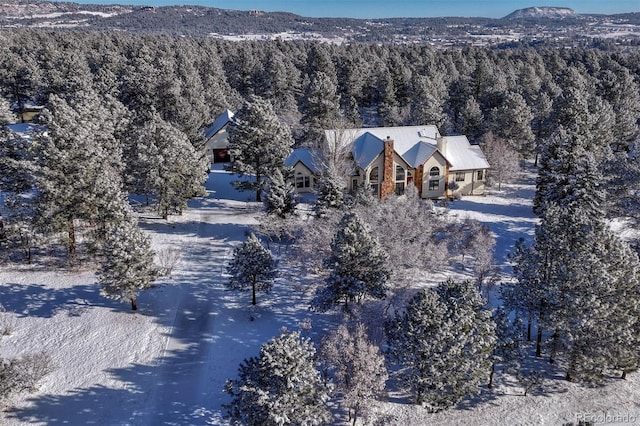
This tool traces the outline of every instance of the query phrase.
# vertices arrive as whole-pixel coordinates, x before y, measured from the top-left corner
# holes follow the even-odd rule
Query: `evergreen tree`
[[[492,355],[492,361],[491,370],[489,378],[488,388],[491,389],[493,385],[493,380],[497,364],[501,365],[507,372],[516,372],[525,354],[523,345],[524,341],[524,337],[521,318],[516,317],[512,324],[509,320],[506,312],[503,307],[498,307],[493,314],[493,318],[495,323],[496,343]]]
[[[419,292],[410,300],[403,314],[398,313],[386,323],[386,330],[390,356],[401,368],[398,375],[401,383],[410,388],[417,403],[434,412],[450,408],[469,395],[478,392],[479,386],[486,378],[491,366],[491,356],[495,343],[495,325],[485,301],[470,281],[458,283],[451,280],[440,284],[436,289],[426,289]]]
[[[336,121],[340,116],[340,98],[337,92],[337,87],[323,71],[318,71],[312,75],[311,80],[302,101],[302,117],[301,121],[306,127],[305,141],[308,146],[315,147],[319,146],[324,136],[324,130],[331,128]]]
[[[323,262],[330,271],[324,288],[319,289],[312,303],[313,307],[321,311],[325,311],[343,302],[345,310],[349,310],[347,305],[351,302],[359,303],[366,298],[382,299],[386,296],[387,284],[390,274],[387,264],[387,256],[381,251],[377,242],[371,235],[369,227],[354,213],[348,213],[343,216],[338,226],[338,230],[331,243],[331,256]]]
[[[493,131],[497,137],[505,140],[510,147],[519,153],[522,158],[530,158],[530,155],[535,151],[534,140],[534,135],[531,126],[534,117],[529,106],[521,95],[517,93],[510,92],[506,96],[505,100],[496,111],[496,116],[493,122]]]
[[[183,209],[187,207],[187,201],[195,196],[203,194],[204,190],[202,184],[206,178],[207,167],[201,156],[197,153],[185,134],[161,118],[159,114],[153,110],[138,117],[136,127],[125,151],[128,185],[134,192],[154,197],[155,206],[158,212],[163,218],[167,219],[168,215],[174,213],[181,214]]]
[[[269,292],[272,286],[274,280],[277,276],[277,262],[273,257],[270,251],[263,246],[256,236],[252,233],[244,243],[234,249],[234,258],[227,267],[227,271],[231,276],[226,285],[229,289],[236,290],[245,290],[251,288],[252,292],[252,305],[256,305],[256,291],[262,291]]]
[[[447,100],[447,90],[443,77],[439,75],[433,78],[425,76],[419,76],[414,81],[413,94],[413,101],[411,105],[411,122],[415,125],[434,125],[444,133],[448,127],[448,118],[445,112],[445,107]]]
[[[104,297],[130,302],[133,311],[137,309],[136,298],[141,290],[148,289],[157,276],[158,271],[154,264],[154,253],[151,247],[150,238],[141,231],[126,204],[126,200],[121,197],[123,220],[117,224],[110,224],[107,228],[106,240],[103,249],[104,255],[98,275],[98,281],[101,286],[101,293]]]
[[[232,160],[228,170],[243,175],[254,175],[256,180],[252,182],[246,181],[234,182],[240,190],[256,190],[256,201],[262,202],[262,190],[268,176],[277,169],[282,168],[293,142],[291,134],[288,128],[280,122],[269,102],[256,96],[234,115],[235,123],[229,127],[229,150]]]
[[[352,331],[342,323],[335,331],[330,332],[323,338],[320,353],[320,357],[327,368],[333,371],[337,391],[342,394],[342,402],[347,408],[354,426],[359,416],[366,415],[370,409],[373,401],[382,397],[386,381],[388,377],[384,357],[379,348],[371,343],[366,334],[366,330],[363,324],[357,323]]]
[[[458,128],[461,134],[467,135],[470,141],[477,141],[483,133],[484,125],[484,117],[479,104],[473,97],[469,97],[465,103],[457,118]]]
[[[345,205],[345,200],[343,190],[343,186],[340,179],[335,172],[328,171],[320,180],[318,196],[314,208],[316,217],[321,218],[326,217],[329,211],[334,209],[337,210],[341,209]]]
[[[35,224],[35,203],[32,194],[35,187],[35,162],[33,156],[32,141],[9,130],[5,125],[14,122],[16,118],[10,110],[8,103],[0,96],[0,191],[2,195],[3,206],[0,216],[0,247],[6,243],[8,248],[18,247],[22,252],[27,263],[31,263],[31,250],[38,235]]]
[[[283,175],[280,169],[276,169],[269,178],[268,189],[265,199],[265,204],[267,209],[267,213],[275,215],[281,218],[285,218],[296,213],[296,202],[295,191],[292,184],[284,179]]]
[[[331,413],[325,404],[329,397],[329,388],[324,384],[316,365],[315,357],[316,351],[310,339],[301,337],[299,332],[289,332],[284,330],[280,335],[262,345],[259,356],[245,359],[239,367],[239,377],[234,380],[228,380],[224,389],[234,400],[227,406],[229,416],[234,424],[254,426],[296,425],[328,425],[332,419]]]
[[[96,222],[104,202],[105,190],[103,186],[105,173],[115,172],[121,161],[120,151],[112,148],[117,145],[115,138],[115,122],[105,102],[92,92],[78,92],[74,98],[68,101],[55,95],[51,95],[49,105],[41,115],[47,131],[37,136],[35,147],[37,161],[36,174],[38,194],[37,205],[39,222],[42,229],[55,232],[66,232],[68,236],[66,239],[69,255],[73,256],[76,251],[76,221]]]
[[[544,216],[545,206],[554,203],[561,207],[570,209],[574,211],[585,209],[589,210],[589,215],[595,219],[601,217],[603,213],[602,207],[605,194],[602,188],[603,178],[602,173],[595,156],[588,148],[588,143],[585,138],[560,128],[556,134],[544,145],[541,153],[539,175],[536,181],[536,192],[533,203],[535,213],[540,217]]]

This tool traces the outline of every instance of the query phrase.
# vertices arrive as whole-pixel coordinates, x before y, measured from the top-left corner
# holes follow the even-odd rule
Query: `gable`
[[[315,156],[314,150],[307,148],[295,148],[291,153],[285,160],[285,167],[296,168],[298,164],[302,164],[310,173],[316,174],[320,174],[320,168]]]
[[[229,122],[233,121],[234,114],[229,110],[227,109],[217,117],[212,124],[205,128],[204,133],[205,139],[208,140],[210,139],[220,132]]]

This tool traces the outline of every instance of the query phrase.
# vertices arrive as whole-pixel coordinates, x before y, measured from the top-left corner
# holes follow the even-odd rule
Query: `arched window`
[[[440,176],[440,171],[439,167],[433,167],[430,169],[429,176]]]

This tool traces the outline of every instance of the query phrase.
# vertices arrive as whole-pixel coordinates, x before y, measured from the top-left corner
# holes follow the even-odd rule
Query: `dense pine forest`
[[[271,136],[254,141],[279,140],[271,149],[273,166],[266,171],[268,217],[234,253],[229,287],[234,290],[253,288],[253,305],[258,291],[269,292],[278,266],[264,242],[289,249],[287,261],[323,278],[310,307],[317,313],[342,308],[350,324],[326,336],[319,350],[327,371],[332,371],[353,423],[381,393],[387,376],[381,346],[398,382],[410,390],[413,400],[434,412],[450,408],[471,394],[502,366],[529,389],[538,385],[539,373],[522,369],[524,340],[534,341],[537,356],[562,367],[567,379],[597,385],[640,368],[640,282],[639,241],[622,241],[608,226],[613,219],[625,218],[629,227],[640,228],[640,51],[589,47],[559,48],[550,43],[499,49],[475,48],[436,50],[426,45],[327,44],[319,42],[231,41],[107,32],[8,30],[0,32],[0,125],[27,120],[34,106],[44,107],[32,121],[39,129],[29,141],[0,127],[0,186],[4,199],[0,245],[3,260],[31,260],[55,246],[74,262],[98,261],[103,295],[136,304],[136,295],[157,276],[148,240],[136,225],[130,196],[154,208],[160,218],[181,214],[191,198],[201,195],[210,165],[202,158],[203,128],[226,108],[238,113],[238,122]],[[513,278],[502,286],[499,297],[505,308],[491,311],[481,293],[490,293],[493,240],[487,228],[469,219],[453,224],[434,213],[432,205],[411,193],[379,203],[366,191],[346,195],[339,180],[340,155],[324,145],[323,129],[435,124],[443,135],[463,134],[486,150],[495,187],[513,177],[522,163],[537,173],[534,211],[539,221],[532,241],[519,240],[510,258]],[[257,402],[245,398],[247,382],[267,388],[274,384],[269,359],[277,367],[290,361],[286,353],[300,353],[300,375],[317,405],[293,407],[327,423],[332,419],[324,404],[328,389],[314,366],[315,349],[296,332],[284,332],[241,366],[239,379],[227,383],[231,417],[244,423]],[[312,214],[302,225],[278,164],[293,146],[318,147],[330,160]],[[433,289],[412,289],[417,274],[441,272],[444,264],[472,269],[476,282],[445,281]],[[243,159],[238,139],[254,137],[239,126],[230,131],[231,145]],[[136,276],[121,270],[123,264],[135,264]],[[369,377],[358,376],[359,391],[351,375],[370,370]],[[230,170],[249,170],[236,159]],[[339,363],[349,355],[357,358],[348,366]],[[371,356],[364,360],[354,354],[366,350]],[[125,255],[126,247],[137,247],[135,255]],[[366,305],[385,298],[385,305]]]

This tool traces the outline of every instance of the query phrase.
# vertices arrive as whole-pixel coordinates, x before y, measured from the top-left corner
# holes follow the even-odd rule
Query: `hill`
[[[569,8],[559,7],[528,7],[530,8],[519,9],[501,19],[507,20],[520,19],[558,19],[575,18],[579,16],[576,12]]]

